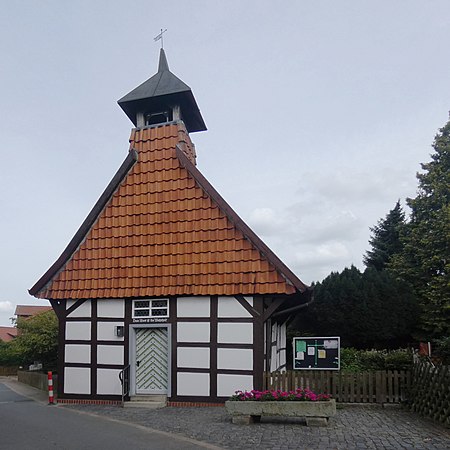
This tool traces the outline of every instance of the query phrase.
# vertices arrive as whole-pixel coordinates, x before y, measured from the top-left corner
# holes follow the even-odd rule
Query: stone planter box
[[[232,422],[236,424],[248,424],[260,421],[261,416],[305,417],[307,426],[326,426],[330,417],[336,414],[336,403],[334,399],[327,401],[315,401],[317,402],[306,401],[226,401],[225,405],[228,413],[232,416]]]

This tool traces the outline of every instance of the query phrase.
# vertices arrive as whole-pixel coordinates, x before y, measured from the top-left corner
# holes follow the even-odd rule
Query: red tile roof
[[[16,309],[14,314],[19,317],[28,317],[36,315],[52,309],[52,307],[50,306],[45,306],[23,305],[18,305],[17,304]]]
[[[29,292],[33,295],[46,299],[107,298],[184,295],[292,294],[307,288],[260,240],[226,203],[195,167],[195,151],[183,124],[179,122],[156,127],[133,130],[130,140],[132,152],[137,150],[138,162],[128,164],[123,179],[116,180],[116,185],[108,188],[112,195],[104,195],[105,204],[95,206],[102,211],[96,216],[93,209],[85,224],[60,258]]]
[[[4,327],[0,326],[0,341],[8,342],[14,339],[17,335],[17,328],[13,327]]]

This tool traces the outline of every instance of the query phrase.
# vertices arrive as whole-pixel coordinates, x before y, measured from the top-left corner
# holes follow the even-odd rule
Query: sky
[[[450,65],[447,53],[450,36],[450,2],[446,0],[367,0],[265,1],[168,0],[18,1],[5,3],[0,10],[0,168],[0,325],[8,326],[17,304],[49,304],[28,295],[28,290],[60,255],[126,156],[132,124],[116,103],[118,99],[156,73],[160,43],[152,39],[164,28],[164,46],[171,71],[191,87],[209,131],[190,135],[196,145],[198,168],[245,221],[306,284],[321,280],[333,271],[340,271],[353,264],[363,270],[362,257],[369,247],[370,229],[393,208],[397,200],[415,196],[417,188],[416,172],[429,160],[435,133],[448,121],[450,105]]]

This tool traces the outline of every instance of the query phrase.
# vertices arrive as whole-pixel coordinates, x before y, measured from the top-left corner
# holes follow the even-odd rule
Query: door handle
[[[139,367],[140,363],[140,361],[136,361],[136,366]]]

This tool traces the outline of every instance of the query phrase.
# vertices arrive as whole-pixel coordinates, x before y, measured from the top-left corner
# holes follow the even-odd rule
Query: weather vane
[[[167,29],[163,30],[162,28],[160,34],[157,35],[154,39],[155,42],[159,40],[161,40],[161,47],[163,50],[163,33],[167,32]]]

